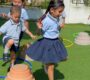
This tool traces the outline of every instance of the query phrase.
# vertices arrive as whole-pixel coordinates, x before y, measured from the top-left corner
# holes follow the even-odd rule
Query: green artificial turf
[[[66,47],[68,52],[68,59],[67,61],[58,63],[55,67],[55,80],[90,80],[90,45],[86,46],[82,45],[78,45],[74,43],[75,38],[78,33],[81,32],[87,32],[90,36],[90,26],[82,24],[66,24],[64,28],[62,29],[60,33],[62,38],[66,40],[63,40],[63,41],[65,45],[66,46],[70,45],[72,43],[74,44],[68,47]],[[31,62],[32,64],[32,70],[34,74],[34,75],[36,78],[36,80],[48,80],[47,76],[44,72],[43,67],[41,63],[36,61]],[[4,61],[0,60],[0,75],[6,75],[7,73],[7,69],[9,65],[9,64],[10,63],[6,64],[6,66],[2,66],[3,62]],[[29,42],[33,42],[31,43],[35,42],[29,37],[25,34],[21,42],[21,45],[25,44]],[[35,35],[36,31],[36,24],[35,22],[31,22],[30,20],[30,29]],[[2,58],[3,50],[3,49],[1,42],[1,38],[3,37],[0,37],[0,58]],[[0,19],[0,24],[4,24],[3,23]],[[5,79],[0,79],[0,80],[4,80]],[[68,42],[69,41],[71,42]]]

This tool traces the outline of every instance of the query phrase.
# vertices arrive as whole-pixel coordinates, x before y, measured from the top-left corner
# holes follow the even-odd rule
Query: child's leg
[[[14,50],[10,51],[10,65],[7,71],[9,72],[11,67],[13,67],[15,62],[16,58],[15,52],[13,51]]]
[[[10,49],[10,65],[8,69],[9,72],[11,70],[9,69],[15,65],[16,57],[16,53],[18,50],[18,46],[14,46],[16,45],[14,43]]]
[[[16,47],[15,43],[14,43],[11,48],[10,51],[11,63],[11,67],[15,64],[16,58],[16,51],[17,53],[19,49],[18,44]]]
[[[48,72],[47,71],[48,75],[49,80],[54,80],[54,64],[49,64],[45,65],[47,66],[47,70]]]
[[[9,56],[8,52],[9,54],[9,50],[14,43],[15,42],[11,39],[9,39],[6,43],[4,49],[3,59],[4,61],[8,61]]]
[[[16,56],[15,51],[11,50],[10,52],[11,62],[11,67],[13,67],[16,60]]]

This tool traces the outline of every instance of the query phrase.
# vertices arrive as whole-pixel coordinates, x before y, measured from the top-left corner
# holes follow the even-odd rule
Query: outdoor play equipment
[[[75,38],[75,43],[79,45],[90,45],[90,37],[88,33],[85,32],[81,32],[77,34]]]
[[[73,42],[70,40],[62,37],[58,38],[62,41],[63,41],[64,44],[66,48],[71,48],[69,47],[73,46]]]
[[[28,65],[24,64],[18,64],[14,65],[14,66],[10,68],[10,70],[7,75],[5,79],[6,80],[35,80],[33,76],[32,72]]]
[[[32,69],[32,65],[31,62],[25,59],[19,58],[18,57],[16,61],[23,61],[28,64],[30,69]],[[3,79],[7,76],[2,75],[0,75],[0,79]],[[0,58],[0,60],[3,60],[3,58]]]
[[[67,39],[63,39],[63,41],[68,43],[69,44],[64,46],[68,48],[72,46],[73,46],[73,42]]]
[[[5,79],[6,80],[33,80],[33,78],[32,73],[30,69],[27,65],[23,64],[17,64],[11,68],[9,73],[7,75]]]

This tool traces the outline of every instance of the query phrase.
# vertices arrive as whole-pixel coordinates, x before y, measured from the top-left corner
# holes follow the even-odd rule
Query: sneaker
[[[7,72],[9,72],[11,67],[10,65],[7,70]]]
[[[9,54],[3,54],[3,61],[6,62],[9,60]]]
[[[10,65],[7,70],[7,72],[9,72],[11,67],[12,67],[16,64],[10,64]]]

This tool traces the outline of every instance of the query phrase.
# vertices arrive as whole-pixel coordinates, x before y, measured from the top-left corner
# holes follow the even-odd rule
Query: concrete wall
[[[71,0],[64,0],[65,5],[66,7],[65,6],[65,11],[67,16],[66,19],[66,23],[83,23],[87,24],[88,20],[88,16],[90,15],[90,7],[86,7],[84,4],[80,4],[76,5],[77,4],[72,4]]]

